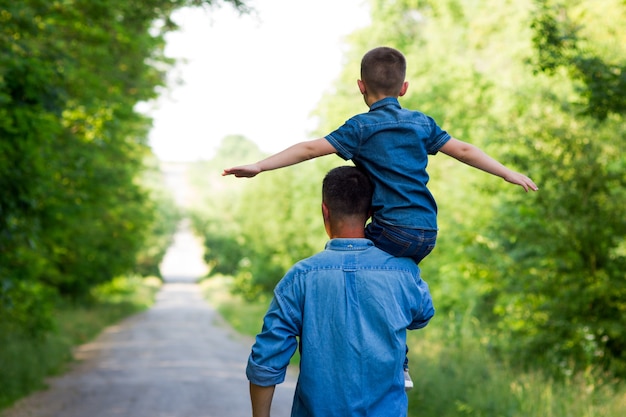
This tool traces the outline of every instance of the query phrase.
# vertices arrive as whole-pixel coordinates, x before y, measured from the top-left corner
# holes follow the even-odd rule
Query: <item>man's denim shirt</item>
[[[338,129],[325,137],[334,146],[339,156],[346,160],[351,160],[368,173],[375,186],[374,196],[372,201],[374,217],[379,221],[397,226],[416,229],[437,230],[437,208],[435,200],[427,187],[429,179],[426,169],[428,162],[428,155],[434,155],[450,139],[450,135],[441,129],[432,118],[420,112],[403,109],[396,98],[388,97],[373,104],[368,112],[354,116]]]
[[[249,359],[246,374],[252,383],[262,386],[270,386],[283,382],[289,361],[298,346],[296,337],[300,339],[300,372],[291,416],[405,416],[407,411],[407,398],[404,390],[403,363],[405,357],[406,329],[417,329],[425,327],[435,312],[427,284],[421,279],[417,265],[411,259],[394,257],[376,248],[368,239],[332,239],[326,245],[325,250],[296,264],[276,286],[273,299],[264,320],[263,330],[257,337]]]

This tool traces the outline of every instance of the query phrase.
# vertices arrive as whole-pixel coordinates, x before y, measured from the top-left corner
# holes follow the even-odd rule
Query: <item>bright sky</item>
[[[248,4],[257,10],[258,14],[240,16],[228,4],[214,10],[184,9],[173,16],[182,29],[167,36],[166,56],[185,59],[172,73],[172,78],[182,80],[182,86],[173,81],[148,113],[154,118],[154,125],[149,142],[158,158],[165,161],[191,161],[210,158],[225,135],[240,134],[257,143],[263,151],[274,152],[299,141],[312,138],[307,134],[315,127],[310,116],[322,96],[339,74],[343,63],[343,53],[346,49],[345,36],[369,23],[367,0],[249,0]]]

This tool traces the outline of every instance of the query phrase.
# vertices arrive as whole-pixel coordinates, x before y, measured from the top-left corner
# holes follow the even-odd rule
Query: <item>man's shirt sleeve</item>
[[[418,276],[418,292],[419,308],[415,312],[412,322],[407,329],[411,330],[420,329],[426,326],[434,315],[435,311],[429,289],[428,284]]]
[[[279,297],[275,295],[264,318],[263,330],[257,337],[248,360],[246,374],[249,381],[260,386],[270,386],[284,382],[287,367],[297,347],[298,326],[293,319],[286,302]]]

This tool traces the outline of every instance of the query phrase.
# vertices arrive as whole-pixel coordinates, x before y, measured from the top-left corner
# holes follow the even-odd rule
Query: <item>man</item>
[[[427,284],[420,278],[418,266],[411,259],[394,257],[375,247],[372,242],[364,237],[364,226],[370,214],[372,186],[367,176],[357,168],[345,166],[331,170],[324,179],[322,193],[322,212],[326,231],[330,239],[323,251],[294,265],[276,286],[273,299],[264,319],[263,329],[252,348],[246,372],[249,380],[253,417],[269,417],[275,385],[284,381],[287,366],[300,341],[300,371],[292,408],[292,416],[405,416],[407,412],[407,399],[404,387],[403,363],[405,355],[406,330],[425,327],[435,312]]]

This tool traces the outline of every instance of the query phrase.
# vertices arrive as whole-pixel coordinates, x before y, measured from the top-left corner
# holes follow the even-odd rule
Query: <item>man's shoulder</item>
[[[382,280],[386,282],[401,282],[405,285],[412,285],[421,281],[419,268],[412,259],[404,257],[395,257],[374,246],[370,246],[366,249],[352,252],[327,249],[299,261],[294,264],[277,284],[275,290],[275,295],[296,294],[301,294],[304,288],[311,285],[315,286],[323,282],[325,287],[332,280],[343,280],[346,273],[352,272],[358,275],[376,280]]]
[[[367,265],[373,268],[388,269],[400,270],[412,273],[418,273],[419,269],[416,263],[411,258],[394,256],[382,250],[377,247],[373,247],[370,252],[366,257],[368,261]]]
[[[401,270],[414,274],[418,273],[419,269],[412,259],[404,257],[396,257],[378,248],[369,239],[361,239],[368,243],[360,247],[345,249],[347,248],[341,246],[345,243],[338,245],[332,241],[328,243],[325,249],[317,253],[294,264],[290,271],[292,274],[305,273],[322,270],[341,270],[351,265],[357,269]]]

